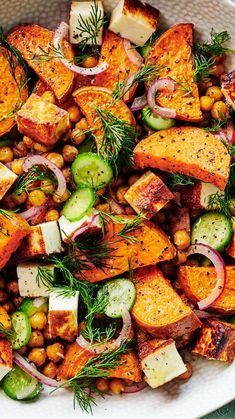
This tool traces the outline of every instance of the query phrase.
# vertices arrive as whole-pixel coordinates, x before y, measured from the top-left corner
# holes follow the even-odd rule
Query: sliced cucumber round
[[[29,318],[37,312],[41,311],[45,313],[47,313],[48,309],[48,304],[47,302],[43,302],[41,305],[37,306],[34,305],[34,300],[29,298],[25,298],[22,302],[19,307],[19,311],[21,311],[25,313]]]
[[[71,168],[72,175],[74,180],[77,185],[82,185],[89,186],[97,190],[102,188],[106,186],[110,182],[113,177],[113,171],[111,167],[102,157],[94,153],[89,152],[85,153],[79,154],[73,162]]]
[[[108,302],[104,311],[107,316],[113,318],[119,318],[122,316],[122,312],[127,310],[130,311],[134,303],[136,295],[135,285],[130,280],[123,278],[117,278],[106,283],[103,288],[99,290],[98,294],[103,293],[108,296]]]
[[[70,221],[77,221],[79,220],[89,212],[93,206],[96,198],[95,193],[93,189],[89,187],[79,187],[70,197],[69,199],[64,206],[62,212],[65,217]]]
[[[172,127],[176,124],[175,119],[169,118],[163,118],[160,116],[155,115],[148,106],[145,106],[142,110],[142,119],[145,125],[146,125],[151,129],[155,131],[167,129]]]
[[[19,349],[27,344],[30,338],[31,332],[31,327],[30,322],[28,317],[25,313],[20,311],[16,311],[11,315],[11,319],[13,332],[13,337],[11,338],[12,348],[15,350]]]
[[[232,236],[232,225],[230,220],[224,215],[220,213],[216,212],[208,212],[199,217],[195,222],[192,228],[191,237],[191,243],[194,244],[200,243],[208,245],[218,251],[224,250],[231,240]]]
[[[5,376],[2,382],[2,387],[4,391],[7,396],[14,400],[25,401],[29,401],[34,399],[39,393],[42,387],[42,385],[34,378],[29,375],[16,365],[14,365],[12,370]]]

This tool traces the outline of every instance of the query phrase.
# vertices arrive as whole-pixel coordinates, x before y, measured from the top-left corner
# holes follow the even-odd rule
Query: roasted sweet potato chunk
[[[235,325],[224,322],[217,319],[208,319],[203,325],[200,331],[199,337],[193,350],[192,351],[193,354],[202,356],[210,360],[217,360],[230,363],[233,361],[235,354]]]
[[[170,201],[175,197],[160,178],[150,171],[148,171],[139,178],[129,189],[125,195],[125,198],[127,201],[137,213],[143,213],[145,217],[149,219],[152,217]]]
[[[6,310],[1,306],[0,307],[0,329],[2,325],[6,330],[10,330],[11,328],[11,320]],[[3,336],[5,335],[0,333],[0,337],[5,337]]]
[[[227,149],[223,143],[212,134],[200,128],[186,127],[172,128],[157,132],[139,142],[134,150],[134,161],[136,166],[141,169],[147,167],[157,168],[168,172],[179,173],[191,176],[197,179],[214,184],[221,190],[224,190],[228,181],[230,166],[230,157]]]
[[[175,109],[177,118],[183,120],[197,122],[202,120],[202,114],[200,108],[199,96],[197,84],[194,80],[194,64],[192,51],[193,39],[193,26],[190,22],[173,26],[157,39],[147,56],[146,65],[153,64],[159,67],[158,78],[168,77],[175,81],[175,89],[173,93],[166,89],[162,90],[158,95],[156,99],[157,104],[162,107]]]
[[[132,314],[133,318],[139,327],[143,329],[152,335],[160,338],[164,338],[181,336],[194,330],[200,327],[200,321],[191,309],[191,308],[186,305],[174,290],[168,280],[163,275],[159,268],[155,266],[151,266],[139,269],[134,272],[134,280],[136,288],[136,300],[132,310]]]
[[[126,224],[115,224],[111,222],[105,224],[106,232],[104,240],[108,240],[110,249],[110,257],[106,262],[107,267],[101,269],[95,268],[87,270],[83,272],[86,279],[91,282],[96,282],[101,280],[108,279],[121,274],[129,270],[130,263],[133,268],[154,264],[166,260],[172,259],[175,255],[175,249],[166,235],[161,229],[150,222],[146,221],[128,234],[135,239],[131,241],[122,238],[118,234]],[[126,216],[127,223],[133,220],[134,216]],[[76,277],[80,278],[80,274],[78,272]]]
[[[12,369],[13,365],[13,359],[11,342],[5,339],[0,338],[0,382],[6,374]]]
[[[199,301],[207,297],[212,291],[216,283],[216,270],[212,267],[201,267],[181,266],[178,271],[178,277],[180,284],[186,295],[195,305]],[[227,266],[226,269],[227,278],[224,289],[220,297],[210,306],[210,310],[223,314],[235,314],[235,266]]]
[[[47,29],[37,25],[21,25],[11,32],[7,38],[8,42],[18,50],[31,68],[35,71],[39,78],[47,84],[52,90],[59,101],[62,102],[68,97],[74,87],[75,79],[75,73],[66,67],[56,58],[52,58],[54,54],[53,45],[53,39],[54,33]],[[63,52],[66,59],[72,61],[74,57],[72,46],[67,41],[63,41]]]
[[[23,87],[26,80],[26,75],[21,65],[16,58],[11,52],[4,48],[0,46],[0,137],[11,130],[11,129],[15,124],[14,111],[17,111],[22,105],[28,97],[28,93],[27,86]],[[11,60],[14,64],[11,69],[10,65]]]

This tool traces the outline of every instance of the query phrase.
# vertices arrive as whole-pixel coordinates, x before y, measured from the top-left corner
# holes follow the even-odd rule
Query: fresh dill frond
[[[230,143],[226,141],[223,141],[224,144],[228,150],[229,153],[231,157],[235,157],[235,146]]]
[[[35,165],[25,174],[19,176],[15,184],[13,192],[14,194],[19,195],[23,193],[28,193],[33,190],[39,189],[41,187],[33,185],[35,181],[40,181],[47,180],[54,184],[55,185],[57,185],[57,181],[53,173],[45,166],[41,166]]]
[[[45,49],[40,46],[38,46],[38,48],[37,52],[33,53],[31,57],[30,56],[29,61],[35,62],[39,65],[56,58],[59,59],[64,59],[65,57],[63,50],[59,47],[56,47],[50,43],[47,49]]]
[[[169,187],[174,188],[178,186],[183,186],[194,185],[195,181],[194,179],[186,175],[185,175],[178,173],[171,173],[169,176],[169,178],[168,183]]]
[[[194,58],[195,65],[194,74],[194,81],[197,83],[201,82],[205,82],[208,80],[212,73],[212,68],[215,62],[214,58],[210,57],[207,57],[199,53],[195,53]]]
[[[175,81],[179,87],[179,89],[183,91],[185,93],[184,96],[187,96],[192,95],[192,91],[193,87],[190,84],[186,78],[182,81],[184,82],[176,81],[175,79]]]
[[[226,216],[227,218],[231,218],[230,207],[229,209],[230,202],[226,197],[225,195],[219,192],[216,193],[209,196],[208,208],[212,210],[216,210],[215,209]]]
[[[94,3],[91,7],[91,9],[89,17],[85,19],[83,17],[80,13],[77,24],[76,28],[80,33],[81,43],[80,41],[79,45],[82,51],[89,45],[94,53],[98,53],[97,37],[98,37],[100,31],[103,27],[106,22],[106,18],[102,15],[102,11],[99,8],[98,4],[95,0]]]
[[[128,222],[127,220],[125,226],[119,231],[115,234],[115,236],[120,237],[130,243],[138,242],[138,239],[134,236],[129,233],[132,233],[138,229],[145,219],[145,216],[141,213],[140,213],[131,220]]]
[[[74,400],[73,404],[75,410],[76,406],[76,402],[77,403],[82,411],[84,411],[89,414],[92,414],[92,406],[97,405],[94,395],[101,395],[103,398],[103,394],[97,389],[93,380],[84,380],[81,382],[71,382],[70,387],[73,392],[74,396]]]
[[[0,324],[0,334],[3,334],[6,339],[10,341],[14,338],[14,332],[11,328],[10,330],[5,327],[1,321]]]
[[[0,215],[2,215],[9,219],[13,218],[12,217],[12,213],[17,212],[15,211],[11,211],[0,208]]]
[[[196,43],[195,46],[195,50],[201,54],[205,55],[218,56],[223,54],[227,52],[232,52],[232,50],[231,50],[224,45],[225,44],[231,39],[230,35],[228,31],[216,32],[212,27],[210,34],[210,42],[204,43]]]
[[[41,286],[41,284],[50,289],[51,288],[53,288],[55,283],[55,277],[53,271],[46,266],[38,266],[36,278],[36,282],[39,287]]]
[[[133,150],[137,137],[137,133],[135,127],[126,121],[119,118],[112,114],[110,111],[99,108],[96,108],[96,111],[100,119],[103,129],[103,137],[101,145],[99,152],[106,161],[112,166],[115,175],[119,174],[118,173],[118,168],[121,162],[123,166],[132,164],[132,158]]]
[[[155,43],[155,42],[164,32],[161,30],[156,30],[150,37],[144,45],[145,46],[147,46],[151,48]]]
[[[203,129],[207,132],[215,133],[219,131],[221,129],[226,127],[227,125],[228,119],[224,113],[220,113],[221,120],[216,120],[212,118],[211,123],[212,123],[211,127],[206,127]]]

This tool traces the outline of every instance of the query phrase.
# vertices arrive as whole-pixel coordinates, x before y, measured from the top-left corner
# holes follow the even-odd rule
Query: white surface
[[[98,407],[94,407],[94,419],[172,419],[196,419],[218,408],[235,398],[235,363],[229,367],[222,363],[198,359],[193,361],[194,375],[186,384],[171,383],[161,388],[154,390],[145,390],[137,394],[108,397],[104,400],[98,400]],[[211,27],[218,31],[226,29],[232,34],[233,47],[235,43],[235,27],[234,23],[235,9],[230,0],[198,0],[193,2],[186,0],[158,0],[149,2],[157,5],[161,12],[161,25],[170,25],[180,22],[194,22],[198,33],[203,34],[204,39],[208,39]],[[22,22],[36,22],[54,28],[61,20],[66,18],[69,0],[21,0],[20,5],[18,0],[3,0],[0,4],[0,20],[5,29],[10,29],[13,25]],[[12,401],[4,396],[0,397],[0,419],[11,419],[15,417],[22,419],[28,418],[37,419],[86,419],[90,417],[78,409],[74,411],[72,405],[72,398],[65,391],[61,394],[56,394],[52,397],[44,396],[38,401],[32,404],[22,404]],[[231,69],[232,60],[235,68],[235,58],[234,53],[228,64]],[[111,0],[110,4],[114,7],[118,2]],[[110,2],[105,0],[106,5]]]

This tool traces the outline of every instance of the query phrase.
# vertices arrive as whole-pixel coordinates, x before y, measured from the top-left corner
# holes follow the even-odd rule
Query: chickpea
[[[76,129],[72,130],[71,135],[71,142],[76,145],[80,145],[86,138],[86,136],[80,128],[74,128]]]
[[[116,193],[116,197],[119,203],[123,205],[128,205],[128,204],[124,196],[127,191],[128,191],[129,187],[127,186],[121,186],[117,189]]]
[[[189,362],[185,362],[185,366],[187,369],[188,370],[180,375],[179,376],[178,378],[182,380],[189,380],[187,379],[191,378],[193,371],[192,366]]]
[[[223,94],[220,87],[216,86],[213,86],[209,87],[206,91],[206,96],[212,97],[211,98],[215,101],[219,101],[223,98]]]
[[[222,121],[224,116],[227,116],[228,114],[228,107],[225,103],[221,101],[216,101],[218,102],[215,102],[212,108],[211,113],[211,114],[214,119]]]
[[[187,258],[187,254],[186,252],[182,250],[178,250],[177,253],[177,265],[180,265],[186,262]]]
[[[69,118],[71,122],[76,123],[81,120],[82,116],[82,114],[80,108],[75,104],[71,106],[67,109],[67,110],[69,114]]]
[[[97,58],[93,56],[90,56],[88,57],[84,60],[83,61],[82,66],[85,68],[92,68],[97,66],[98,62]]]
[[[53,196],[53,200],[54,202],[59,204],[64,202],[67,201],[70,196],[70,194],[71,194],[69,190],[66,190],[64,194],[61,196],[62,195],[58,195],[58,193],[54,193]]]
[[[51,91],[47,90],[49,91],[45,91],[42,95],[41,97],[44,101],[54,104],[56,103],[56,99],[54,95]]]
[[[13,202],[18,205],[19,205],[23,204],[26,200],[27,199],[27,195],[26,192],[23,192],[20,194],[13,193],[12,196]]]
[[[121,186],[125,184],[125,177],[123,176],[118,176],[118,177],[112,180],[110,184],[111,188],[115,190],[116,189]]]
[[[42,373],[46,376],[53,379],[54,378],[56,377],[57,373],[57,367],[54,363],[50,361],[50,362],[47,363],[43,368]]]
[[[102,211],[108,213],[110,213],[110,205],[107,203],[101,203],[103,204],[99,204],[96,206],[96,210],[98,211]]]
[[[66,167],[62,169],[62,172],[65,178],[67,184],[68,183],[69,183],[71,179],[71,171],[69,167]]]
[[[200,99],[200,107],[202,111],[207,112],[207,111],[211,111],[212,108],[214,103],[214,99],[212,97],[208,96],[201,96]]]
[[[13,298],[13,301],[14,305],[18,308],[22,302],[23,301],[23,297],[19,296],[17,296]]]
[[[28,196],[30,204],[33,206],[40,206],[45,204],[47,198],[46,197],[45,193],[41,190],[34,190],[30,192]]]
[[[50,360],[56,363],[57,362],[64,358],[64,346],[60,343],[54,343],[54,344],[47,346],[46,351],[47,355],[49,359]]]
[[[45,313],[41,311],[37,312],[29,318],[31,326],[34,329],[41,330],[45,327],[47,322],[47,318]]]
[[[50,152],[52,153],[48,153],[45,157],[53,163],[59,168],[62,169],[64,166],[64,160],[62,155],[58,153],[54,152]]]
[[[28,344],[29,347],[31,348],[38,347],[42,347],[44,344],[44,337],[41,331],[35,330],[33,330],[30,337]]]
[[[24,346],[19,349],[17,351],[20,355],[24,355],[27,351],[27,346]]]
[[[56,185],[52,182],[49,180],[42,180],[40,183],[40,190],[44,192],[45,194],[49,194],[53,193],[56,187]]]
[[[19,142],[18,142],[14,145],[13,150],[14,157],[18,158],[26,156],[28,152],[28,148],[27,147],[23,141]]]
[[[3,304],[7,302],[9,297],[6,291],[1,289],[0,290],[0,304]]]
[[[8,292],[12,294],[19,295],[19,291],[18,280],[13,280],[9,282],[8,282],[6,286]]]
[[[7,301],[6,303],[1,306],[6,310],[8,314],[11,314],[15,309],[14,305],[11,301]]]
[[[4,289],[6,285],[6,283],[5,279],[1,276],[0,277],[0,289]]]
[[[52,221],[56,221],[60,218],[60,214],[59,213],[56,209],[51,209],[53,210],[49,210],[46,214],[45,217],[45,221],[47,222]]]
[[[75,159],[78,154],[78,152],[77,148],[71,145],[66,145],[63,147],[62,154],[65,162],[71,162]]]
[[[40,152],[38,153],[43,153],[48,151],[49,149],[46,145],[36,142],[35,141],[33,146],[34,150]]]
[[[130,176],[128,180],[128,185],[131,186],[140,178],[140,176],[136,174],[134,174]]]
[[[11,169],[14,173],[18,175],[22,175],[24,173],[23,166],[24,160],[22,159],[15,159],[11,164]]]
[[[34,348],[29,352],[28,357],[28,359],[36,365],[36,367],[39,367],[43,365],[46,361],[47,357],[46,350],[43,348]]]
[[[98,378],[97,380],[96,378],[95,385],[98,390],[99,391],[103,393],[107,393],[109,390],[109,381],[107,379],[103,378]]]
[[[126,206],[125,209],[125,213],[128,215],[136,215],[136,213],[131,206]]]
[[[190,236],[187,232],[186,230],[179,230],[174,233],[174,242],[176,245],[178,249],[182,250],[190,246]]]
[[[88,129],[88,124],[86,118],[82,118],[79,122],[76,123],[75,127],[81,129],[79,130],[84,130],[84,131]]]
[[[15,207],[15,203],[13,198],[11,194],[6,194],[1,201],[1,205],[2,203],[4,207],[6,209],[13,209]]]
[[[34,141],[30,138],[26,136],[23,137],[23,142],[26,146],[28,148],[33,148],[34,146]]]
[[[118,395],[122,392],[124,392],[125,388],[123,381],[123,380],[116,378],[115,378],[111,380],[110,384],[110,388],[112,392],[116,395]]]
[[[4,163],[7,163],[12,161],[14,156],[13,157],[13,153],[10,147],[6,146],[2,146],[4,147],[0,147],[0,161]]]

